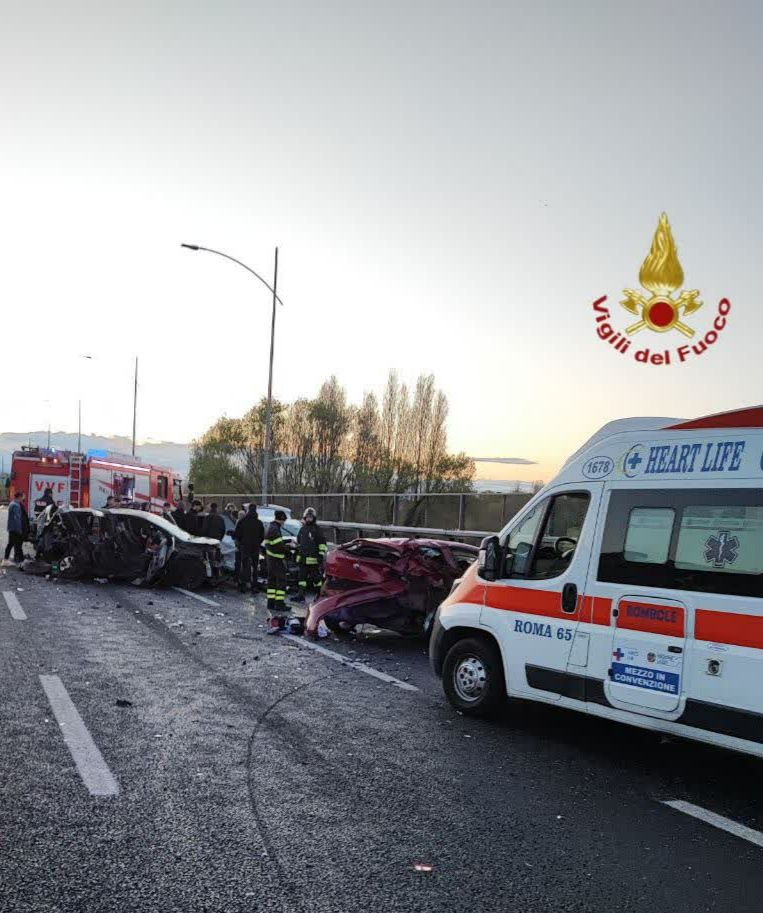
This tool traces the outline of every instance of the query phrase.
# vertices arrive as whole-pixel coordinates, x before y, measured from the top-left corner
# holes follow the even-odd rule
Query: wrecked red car
[[[408,635],[418,635],[428,632],[436,609],[451,590],[453,584],[478,557],[478,547],[447,541],[416,539],[356,539],[329,552],[325,566],[325,581],[320,596],[310,609],[307,624],[307,635],[315,635],[321,620],[335,633],[352,632],[357,625],[368,624]]]

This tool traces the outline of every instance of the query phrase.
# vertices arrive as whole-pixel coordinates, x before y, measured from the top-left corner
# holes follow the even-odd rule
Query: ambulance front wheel
[[[443,684],[446,695],[453,707],[465,714],[476,716],[491,716],[505,700],[505,688],[503,670],[500,655],[496,646],[485,640],[478,638],[468,638],[459,641],[450,648],[443,663]]]

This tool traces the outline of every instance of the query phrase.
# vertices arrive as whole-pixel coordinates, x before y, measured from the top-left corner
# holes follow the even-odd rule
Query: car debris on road
[[[366,539],[360,538],[340,546],[328,554],[325,565],[325,581],[320,596],[311,606],[308,617],[307,634],[315,637],[322,621],[335,633],[349,633],[362,624],[370,624],[406,635],[420,635],[426,633],[439,603],[448,595],[455,581],[459,579],[478,557],[479,550],[473,546],[447,541],[420,539]]]
[[[56,576],[72,579],[91,578],[100,582],[104,580],[126,581],[138,585],[163,584],[193,590],[218,573],[223,563],[219,540],[193,536],[161,517],[144,511],[130,509],[102,510],[86,508],[60,508],[50,516],[39,537],[37,557],[24,562],[22,569],[28,573]]]

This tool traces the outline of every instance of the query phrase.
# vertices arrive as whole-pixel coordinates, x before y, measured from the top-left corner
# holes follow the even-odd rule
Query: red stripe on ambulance
[[[728,644],[763,649],[763,616],[723,612],[713,610],[697,609],[695,619],[695,640]]]

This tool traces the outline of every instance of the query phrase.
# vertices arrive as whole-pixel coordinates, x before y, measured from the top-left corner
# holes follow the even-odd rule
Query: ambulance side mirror
[[[481,578],[491,581],[495,580],[500,576],[501,566],[501,550],[499,536],[489,536],[481,541],[478,559],[478,574]]]

